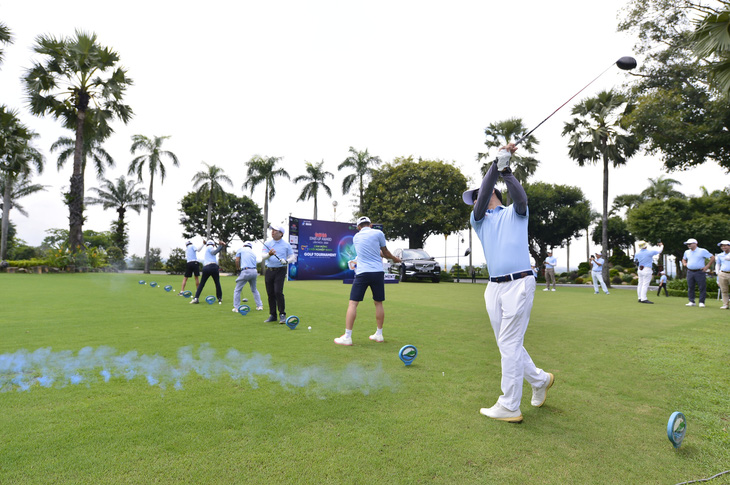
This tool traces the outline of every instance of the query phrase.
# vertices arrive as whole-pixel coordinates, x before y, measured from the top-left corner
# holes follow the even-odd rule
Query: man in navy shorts
[[[204,246],[196,247],[190,239],[186,243],[186,260],[187,258],[186,268],[179,296],[183,296],[188,278],[194,275],[196,288],[199,286],[199,278],[200,274],[199,267],[199,263],[197,259],[197,254]]]
[[[376,310],[376,317],[377,329],[375,334],[370,336],[370,340],[380,343],[384,342],[383,332],[384,314],[383,301],[385,300],[383,258],[390,259],[397,263],[402,261],[396,257],[386,248],[385,236],[382,231],[371,228],[371,220],[364,216],[358,219],[357,223],[358,233],[352,238],[356,255],[355,278],[352,287],[346,317],[346,330],[344,335],[334,339],[334,344],[352,346],[352,331],[356,317],[358,304],[363,301],[367,288],[371,289]]]

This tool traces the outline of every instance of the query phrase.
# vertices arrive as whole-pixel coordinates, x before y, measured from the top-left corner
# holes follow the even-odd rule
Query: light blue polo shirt
[[[240,268],[256,268],[257,260],[253,250],[247,247],[241,247],[237,252],[235,257],[240,258]]]
[[[265,244],[269,249],[273,249],[276,251],[276,255],[268,258],[265,263],[266,267],[271,268],[277,268],[286,266],[286,261],[283,265],[279,260],[279,258],[285,261],[294,253],[291,246],[283,237],[277,241],[273,239],[268,240]],[[264,256],[268,254],[269,250],[264,247],[263,252]]]
[[[602,266],[604,263],[604,259],[602,258],[597,258],[592,261],[592,272],[602,272]]]
[[[720,264],[720,271],[730,272],[730,253],[721,252],[717,257],[716,255],[716,259]]]
[[[217,259],[216,255],[222,250],[223,246],[216,247],[212,245],[206,245],[206,249],[205,252],[203,265],[206,266],[210,264],[217,264]]]
[[[667,282],[668,280],[666,275],[661,275],[660,282],[662,284],[668,283]]]
[[[384,272],[382,258],[380,254],[381,248],[386,246],[386,242],[384,234],[382,231],[365,226],[353,237],[353,242],[356,255],[357,264],[355,270],[356,275],[368,272]]]
[[[514,205],[508,207],[500,206],[491,210],[487,210],[485,216],[479,221],[475,220],[474,212],[471,213],[471,223],[482,245],[490,277],[497,277],[518,272],[531,270],[528,242],[528,224],[529,208],[523,216],[515,212]]]
[[[549,269],[554,269],[557,263],[557,258],[553,256],[549,256],[551,257],[547,257],[545,260],[546,265],[548,265]]]
[[[650,250],[646,248],[643,248],[636,253],[634,259],[640,266],[651,267],[653,263],[653,257],[661,253],[661,250]]]
[[[703,268],[706,264],[705,260],[711,258],[712,254],[704,248],[697,247],[694,251],[687,249],[684,254],[683,259],[687,261],[687,268],[693,270],[698,270]]]
[[[188,262],[196,262],[197,260],[197,253],[204,246],[197,247],[193,244],[191,244],[186,246],[186,258]]]

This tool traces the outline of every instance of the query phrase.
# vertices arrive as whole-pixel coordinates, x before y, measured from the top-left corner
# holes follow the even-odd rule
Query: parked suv
[[[398,274],[400,281],[404,281],[408,278],[429,279],[435,283],[439,283],[441,270],[440,264],[423,249],[396,249],[393,254],[402,260],[402,263],[394,263],[390,265],[389,270],[390,273]]]

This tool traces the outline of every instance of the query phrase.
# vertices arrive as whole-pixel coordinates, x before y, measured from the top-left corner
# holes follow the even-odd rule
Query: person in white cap
[[[682,262],[687,271],[688,297],[689,301],[685,306],[695,306],[695,286],[699,287],[699,307],[705,307],[706,289],[706,270],[714,265],[715,258],[710,252],[703,248],[699,248],[697,239],[691,238],[684,242],[688,247],[683,256]]]
[[[665,294],[665,296],[668,297],[667,282],[667,277],[665,271],[660,271],[660,282],[657,292],[657,297],[659,297],[662,289],[663,287]]]
[[[246,283],[248,283],[252,292],[256,306],[256,310],[260,311],[263,310],[263,306],[260,294],[257,288],[257,278],[258,274],[256,269],[257,259],[253,251],[251,242],[244,242],[243,246],[237,251],[235,259],[235,264],[238,275],[236,279],[236,284],[233,297],[233,312],[237,312],[241,302],[241,293]],[[243,301],[248,301],[244,298]]]
[[[217,254],[227,245],[223,241],[219,241],[217,248],[213,239],[206,242],[206,248],[204,258],[202,276],[200,284],[197,289],[194,297],[190,303],[195,304],[199,304],[199,297],[209,277],[213,278],[216,288],[216,295],[219,305],[222,304],[222,291],[220,283],[219,267],[217,258]]]
[[[548,256],[544,262],[545,268],[545,272],[546,288],[542,291],[549,291],[551,282],[552,282],[552,291],[556,291],[555,288],[556,283],[555,272],[555,267],[557,264],[557,258],[553,256],[553,251],[548,249]]]
[[[489,274],[489,281],[484,295],[486,308],[500,353],[502,370],[501,385],[502,394],[491,408],[481,408],[480,413],[492,419],[520,423],[523,419],[520,409],[524,378],[532,387],[531,405],[539,407],[545,403],[548,389],[553,385],[554,375],[536,367],[524,346],[524,337],[528,326],[536,284],[530,265],[528,239],[528,203],[526,193],[509,168],[509,161],[516,148],[513,142],[500,149],[496,161],[491,165],[478,189],[467,190],[462,197],[465,203],[473,206],[470,221],[482,244]],[[507,207],[502,204],[501,195],[494,187],[500,174],[514,203]]]
[[[716,271],[718,276],[717,280],[721,291],[723,304],[720,309],[729,309],[730,298],[729,294],[730,284],[730,240],[724,240],[717,244],[721,249],[722,252],[716,257],[717,265],[717,269]]]
[[[280,324],[284,324],[286,320],[285,297],[283,292],[284,284],[287,274],[288,263],[294,261],[295,256],[291,246],[283,237],[286,229],[283,224],[270,226],[271,232],[271,239],[265,242],[264,250],[262,257],[266,267],[265,278],[265,284],[267,293],[269,309],[270,314],[265,323],[274,322],[278,321]],[[277,307],[279,316],[277,320]]]
[[[604,262],[605,262],[600,252],[596,252],[595,254],[590,256],[590,262],[592,267],[591,272],[594,289],[594,294],[599,294],[599,285],[606,295],[610,294],[603,278],[602,270]]]
[[[333,340],[336,345],[352,346],[352,332],[356,318],[358,304],[363,301],[367,289],[370,288],[376,311],[376,333],[369,336],[370,340],[379,343],[384,342],[383,332],[384,316],[383,303],[385,299],[383,257],[398,263],[402,261],[388,250],[383,232],[372,228],[370,218],[363,216],[357,220],[358,233],[353,237],[353,244],[356,256],[354,261],[355,277],[351,290],[346,317],[346,325],[345,334]]]
[[[658,244],[658,249],[649,249],[647,242],[642,241],[638,245],[640,249],[634,256],[634,260],[637,265],[638,283],[637,287],[638,303],[654,304],[647,297],[648,288],[653,274],[652,264],[654,256],[661,254],[663,250],[663,242]]]
[[[199,286],[199,274],[200,276],[199,263],[197,257],[197,253],[204,247],[202,243],[200,247],[196,247],[190,239],[186,243],[186,268],[179,296],[183,296],[188,278],[194,275],[196,288]]]

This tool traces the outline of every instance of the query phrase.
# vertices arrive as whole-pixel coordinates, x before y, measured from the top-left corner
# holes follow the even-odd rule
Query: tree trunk
[[[70,181],[70,187],[68,195],[69,219],[69,242],[70,250],[74,253],[78,252],[83,246],[84,242],[83,237],[83,226],[84,218],[83,214],[84,184],[84,154],[83,150],[84,140],[84,125],[89,99],[88,93],[82,92],[79,95],[78,114],[74,154],[73,172]]]
[[[268,222],[268,213],[269,191],[268,179],[265,184],[265,198],[264,202],[263,223],[263,240],[265,241],[267,236]]]
[[[213,198],[212,192],[210,192],[207,210],[207,214],[206,235],[206,240],[210,240],[211,236],[212,218],[212,196]]]
[[[148,209],[147,226],[147,230],[145,252],[145,257],[144,274],[150,274],[149,261],[150,236],[151,234],[151,224],[152,208],[154,203],[153,194],[153,188],[154,174],[155,173],[151,172],[150,177],[150,185],[149,192]]]
[[[317,212],[318,214],[317,205],[317,198],[315,194],[314,201],[314,220],[317,220]]]
[[[568,242],[566,244],[566,249],[567,253],[566,260],[566,270],[569,274],[570,272],[570,266],[569,262],[570,254],[570,242],[568,239]]]
[[[5,176],[5,190],[3,196],[3,204],[2,221],[0,241],[0,260],[5,260],[7,255],[8,238],[9,230],[9,215],[11,200],[12,187],[14,178],[8,171]]]
[[[604,263],[602,267],[602,275],[607,287],[611,288],[611,283],[609,278],[608,251],[608,196],[609,174],[609,159],[604,151],[603,159],[604,165],[603,176],[603,204],[602,227],[602,256],[604,260]]]
[[[590,237],[589,232],[590,226],[586,227],[586,261],[589,262],[590,260]]]
[[[358,217],[366,215],[364,213],[363,201],[364,197],[364,191],[363,178],[361,175],[360,177],[359,191],[360,195],[359,208],[359,212]],[[421,247],[423,246],[418,246]]]
[[[124,207],[120,207],[117,209],[118,215],[118,219],[116,231],[117,236],[117,240],[116,242],[119,248],[122,252],[123,256],[126,256],[126,245],[124,240],[125,224],[124,220],[125,218],[126,209]]]

